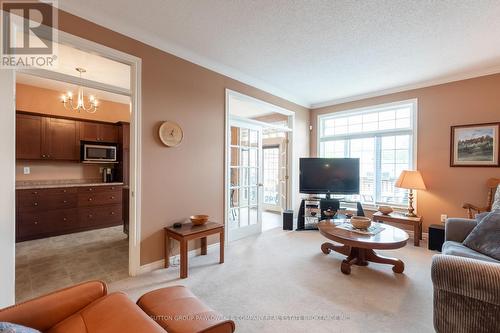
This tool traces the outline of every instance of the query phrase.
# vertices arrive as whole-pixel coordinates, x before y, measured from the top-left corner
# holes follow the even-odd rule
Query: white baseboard
[[[151,272],[155,270],[164,268],[165,262],[164,258],[160,260],[156,261],[143,265],[140,266],[138,271],[137,274],[139,275]],[[201,255],[201,250],[202,249],[198,248],[187,252],[189,253],[188,254],[188,258],[191,258],[196,256]],[[207,251],[216,248],[218,249],[220,244],[219,243],[215,243],[207,246]],[[180,259],[180,255],[178,254],[170,257],[170,262],[173,262]]]

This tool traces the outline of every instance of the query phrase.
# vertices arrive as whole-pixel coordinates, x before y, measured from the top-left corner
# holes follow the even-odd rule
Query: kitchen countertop
[[[104,186],[120,186],[124,184],[123,182],[115,182],[105,183],[97,181],[91,180],[58,180],[56,181],[20,181],[16,182],[16,189],[35,189],[56,188],[69,187]]]

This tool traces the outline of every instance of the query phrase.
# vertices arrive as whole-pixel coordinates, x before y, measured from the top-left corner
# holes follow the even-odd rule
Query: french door
[[[240,120],[230,120],[229,173],[228,196],[228,235],[229,241],[235,240],[262,232],[262,131],[260,127]]]
[[[287,208],[287,194],[288,172],[287,143],[286,136],[268,139],[264,139],[263,156],[263,182],[264,186],[263,205],[263,209],[267,211],[272,211],[280,213]]]
[[[289,177],[288,172],[288,154],[287,150],[288,142],[288,132],[280,144],[279,157],[279,200],[280,206],[282,210],[288,209],[287,205],[288,199],[288,181]]]

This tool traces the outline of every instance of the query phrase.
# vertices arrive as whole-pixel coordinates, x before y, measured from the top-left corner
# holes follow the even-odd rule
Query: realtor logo
[[[50,1],[41,2],[37,1],[1,1],[2,16],[1,29],[1,55],[0,68],[7,68],[34,67],[41,68],[55,68],[57,63],[57,3]]]

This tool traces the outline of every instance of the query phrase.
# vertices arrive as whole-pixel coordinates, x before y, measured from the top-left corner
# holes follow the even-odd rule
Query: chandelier
[[[89,113],[96,113],[98,106],[98,102],[94,96],[90,95],[88,99],[90,103],[87,105],[85,104],[83,87],[80,85],[78,88],[78,92],[76,104],[74,103],[72,91],[62,95],[62,102],[66,110],[74,111],[73,110],[80,112],[83,110]],[[79,72],[80,80],[82,80],[82,73],[85,73],[87,71],[83,68],[77,67],[75,70]]]

